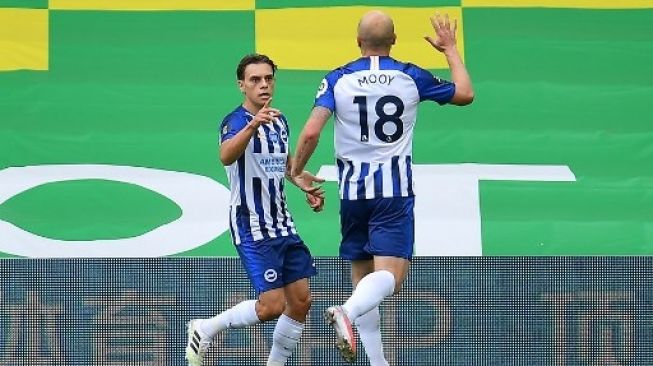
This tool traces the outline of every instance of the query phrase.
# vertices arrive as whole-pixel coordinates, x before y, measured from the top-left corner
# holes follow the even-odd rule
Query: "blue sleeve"
[[[221,124],[220,129],[221,138],[220,141],[223,142],[231,138],[237,134],[241,130],[245,127],[248,122],[245,117],[232,113],[225,117]]]
[[[455,84],[449,81],[441,79],[428,71],[414,65],[408,65],[407,72],[413,79],[415,82],[419,91],[420,101],[427,100],[431,100],[436,102],[441,105],[444,104],[449,103],[455,94]]]
[[[321,83],[319,87],[315,98],[314,107],[317,106],[325,107],[326,108],[333,112],[335,111],[335,105],[334,88],[335,84],[339,78],[338,70],[334,70],[325,76]]]

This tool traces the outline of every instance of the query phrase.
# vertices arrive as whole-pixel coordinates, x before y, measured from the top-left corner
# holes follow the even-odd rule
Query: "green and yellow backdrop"
[[[368,9],[381,8],[394,17],[398,41],[393,54],[398,59],[414,62],[445,78],[449,76],[445,60],[421,38],[432,31],[428,17],[438,11],[459,20],[459,45],[474,82],[477,100],[467,108],[422,104],[415,133],[414,156],[418,199],[416,252],[421,255],[649,255],[653,253],[653,0],[360,0],[0,0],[0,256],[234,256],[226,220],[228,197],[226,174],[217,157],[219,122],[242,100],[235,81],[235,66],[243,55],[254,52],[269,54],[280,66],[274,104],[289,117],[294,142],[311,109],[315,92],[325,72],[359,56],[355,40],[356,21]],[[325,211],[316,215],[305,205],[301,192],[289,188],[290,206],[301,234],[315,255],[336,256],[339,239],[337,185],[332,179],[325,184],[328,198]],[[333,179],[333,130],[328,126],[308,169]]]

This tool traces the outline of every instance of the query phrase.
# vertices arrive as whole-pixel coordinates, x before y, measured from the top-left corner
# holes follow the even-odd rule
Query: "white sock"
[[[390,272],[386,270],[380,270],[371,273],[362,278],[357,285],[351,297],[347,300],[343,306],[350,320],[353,322],[360,316],[368,312],[379,305],[385,298],[392,295],[394,291],[395,281],[394,275]]]
[[[248,300],[240,303],[212,318],[205,319],[201,322],[199,327],[202,332],[205,335],[211,338],[215,337],[220,332],[229,328],[241,328],[252,325],[257,324],[261,322],[256,313],[255,307],[257,300]]]
[[[283,314],[278,318],[273,335],[273,344],[270,353],[267,365],[270,366],[279,366],[284,365],[296,347],[305,325]]]
[[[382,338],[380,330],[380,317],[379,308],[377,306],[368,312],[358,317],[355,322],[358,332],[371,366],[390,366],[384,356]]]

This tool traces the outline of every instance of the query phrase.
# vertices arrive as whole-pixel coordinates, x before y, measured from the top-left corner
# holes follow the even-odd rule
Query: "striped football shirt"
[[[328,73],[322,81],[315,99],[315,105],[327,108],[335,114],[335,150],[339,179],[340,198],[347,200],[413,196],[412,151],[413,130],[415,125],[418,105],[421,101],[430,100],[443,104],[450,102],[455,92],[455,84],[439,78],[415,65],[398,61],[388,56],[373,56],[361,58]]]
[[[234,243],[251,242],[297,234],[294,222],[288,210],[284,188],[284,181],[289,148],[288,143],[289,130],[286,118],[282,114],[273,123],[261,125],[256,133],[250,140],[243,154],[234,163],[225,167],[229,181],[231,194],[230,207],[230,230]],[[221,125],[221,142],[231,138],[246,126],[255,117],[241,105],[225,117]]]

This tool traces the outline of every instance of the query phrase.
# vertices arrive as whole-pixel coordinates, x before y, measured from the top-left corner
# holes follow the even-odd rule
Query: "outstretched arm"
[[[450,103],[457,105],[466,105],[471,103],[474,99],[474,93],[471,80],[466,68],[458,51],[456,43],[457,20],[454,21],[452,26],[448,14],[445,14],[444,19],[437,12],[436,15],[430,18],[431,22],[436,34],[436,39],[429,36],[424,37],[435,49],[444,54],[450,67],[452,80],[456,87],[455,93]]]
[[[326,123],[331,115],[331,111],[325,107],[316,106],[313,109],[301,133],[298,141],[294,159],[291,169],[290,176],[293,181],[303,172],[308,161],[318,144],[320,135]]]
[[[270,98],[263,107],[246,126],[230,139],[223,141],[220,145],[219,156],[222,163],[226,166],[233,164],[244,152],[251,138],[256,132],[261,124],[266,123],[270,123],[281,114],[278,109],[272,108],[269,105],[272,99]]]

